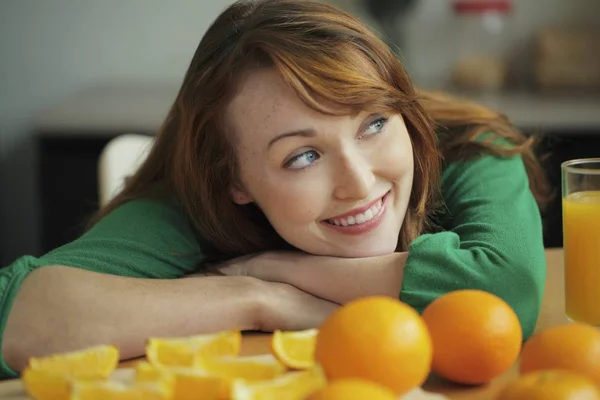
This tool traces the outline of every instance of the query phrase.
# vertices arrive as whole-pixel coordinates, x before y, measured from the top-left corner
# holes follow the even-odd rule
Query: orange
[[[70,400],[164,400],[168,400],[172,399],[172,395],[171,388],[160,382],[144,384],[136,384],[129,386],[119,382],[103,381],[105,382],[74,382],[72,393]]]
[[[523,347],[520,370],[524,373],[544,369],[564,369],[569,370],[587,375],[597,383],[600,383],[600,331],[595,327],[581,323],[572,323],[548,328],[537,333],[528,340]]]
[[[522,339],[522,329],[517,316],[511,307],[500,298],[490,293],[478,290],[459,290],[444,295],[433,301],[423,312],[423,317],[431,335],[434,351],[432,368],[435,373],[452,381],[465,384],[479,384],[487,382],[500,375],[511,367],[519,355]]]
[[[309,397],[309,400],[390,400],[398,400],[392,391],[388,388],[369,381],[354,379],[342,379],[333,382],[326,387]]]
[[[69,352],[57,354],[45,357],[32,357],[29,361],[29,369],[34,370],[42,370],[51,371],[55,374],[64,374],[79,378],[106,378],[112,373],[118,364],[119,358],[119,352],[116,347],[107,345],[89,348],[79,351]]]
[[[273,333],[271,345],[273,354],[285,365],[291,368],[298,369],[306,369],[314,366],[314,355],[316,342],[316,338],[318,331],[317,329],[308,329],[310,330],[285,332],[277,330]]]
[[[64,400],[69,399],[70,390],[70,386],[73,379],[67,375],[63,374],[58,374],[45,370],[31,370],[30,368],[26,368],[23,372],[21,379],[26,393],[32,398],[39,400]]]
[[[244,356],[231,356],[204,358],[198,359],[194,367],[207,373],[207,374],[226,378],[242,378],[248,380],[258,380],[271,379],[285,372],[287,368],[282,363],[273,356],[269,354],[264,355]]]
[[[289,372],[281,375],[271,380],[252,382],[241,379],[235,380],[233,384],[230,398],[233,400],[303,400],[325,386],[326,381],[322,371],[318,366],[308,370]]]
[[[432,355],[431,340],[425,324],[417,312],[407,305],[393,298],[374,296],[351,301],[331,314],[320,328],[317,336],[315,358],[322,366],[329,380],[348,378],[365,379],[388,387],[397,395],[405,393],[422,384],[429,374]]]
[[[569,371],[555,370],[543,370],[530,373],[522,376],[506,385],[499,395],[497,400],[545,400],[549,399],[556,400],[600,400],[600,394],[593,381],[586,377]]]
[[[146,347],[146,355],[150,363],[158,365],[190,367],[194,364],[195,358],[209,356],[238,355],[241,347],[241,333],[237,330],[223,331],[210,334],[203,334],[181,338],[150,338]]]
[[[135,383],[144,383],[160,381],[165,385],[171,387],[173,392],[173,398],[179,400],[194,400],[198,398],[198,394],[202,392],[202,399],[207,400],[216,400],[221,398],[221,393],[229,390],[229,382],[216,376],[211,376],[203,371],[187,367],[163,367],[143,362],[141,362],[136,365]]]
[[[282,374],[286,371],[286,367],[271,354],[237,357],[231,356],[204,358],[199,358],[195,364],[195,368],[200,371],[204,371],[205,374],[218,377],[222,379],[221,397],[225,398],[229,398],[231,391],[231,387],[233,380],[238,378],[250,381],[268,380]]]

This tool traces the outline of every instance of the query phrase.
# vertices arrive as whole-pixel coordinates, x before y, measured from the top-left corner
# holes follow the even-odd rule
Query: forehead
[[[258,140],[260,136],[268,137],[280,132],[282,128],[288,131],[306,128],[307,121],[326,121],[331,120],[331,116],[318,111],[305,104],[293,88],[273,69],[260,69],[247,74],[240,83],[236,94],[228,106],[226,116],[228,122],[238,137],[251,135]]]

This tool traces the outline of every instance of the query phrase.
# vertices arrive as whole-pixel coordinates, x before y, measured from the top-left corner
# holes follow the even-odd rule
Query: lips
[[[328,224],[343,227],[364,224],[376,218],[383,210],[383,206],[385,199],[389,192],[382,197],[374,201],[370,204],[364,207],[356,209],[348,213],[342,214],[341,215],[324,221]]]

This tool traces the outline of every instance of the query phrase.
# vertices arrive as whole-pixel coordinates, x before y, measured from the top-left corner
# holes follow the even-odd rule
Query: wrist
[[[235,277],[241,282],[242,304],[241,309],[244,326],[243,330],[260,330],[264,316],[268,313],[272,303],[269,297],[268,283],[254,277],[248,276]]]

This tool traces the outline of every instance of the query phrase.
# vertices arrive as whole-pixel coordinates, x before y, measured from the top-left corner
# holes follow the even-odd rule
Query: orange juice
[[[565,279],[566,313],[570,319],[595,325],[600,326],[600,191],[586,191],[573,193],[563,198],[563,221],[565,264]]]

